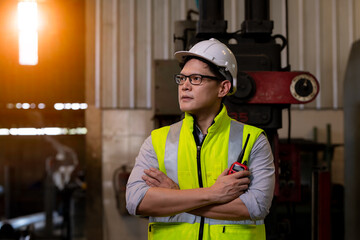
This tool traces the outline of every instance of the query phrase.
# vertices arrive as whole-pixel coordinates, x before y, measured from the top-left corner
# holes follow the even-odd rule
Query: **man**
[[[175,52],[175,56],[183,66],[180,74],[174,76],[178,87],[178,96],[180,108],[185,114],[185,118],[180,122],[153,131],[141,148],[127,185],[127,208],[130,214],[137,215],[150,216],[148,234],[150,239],[265,239],[265,228],[263,220],[269,211],[274,191],[274,165],[270,146],[262,130],[233,120],[227,114],[226,108],[222,103],[224,96],[235,91],[237,70],[236,60],[232,52],[223,44],[214,38],[196,44],[188,51]],[[242,163],[248,164],[249,171],[246,170],[228,174],[229,168],[237,159],[242,148],[245,149]],[[251,137],[245,145],[247,134]]]

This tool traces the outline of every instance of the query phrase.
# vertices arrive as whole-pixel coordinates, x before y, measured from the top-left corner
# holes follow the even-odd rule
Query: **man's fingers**
[[[241,178],[250,176],[250,172],[248,170],[244,170],[242,171],[236,172],[232,174],[229,174],[234,178]],[[229,168],[226,169],[222,172],[220,176],[224,176],[228,175]]]
[[[152,167],[148,169],[150,171],[154,174],[159,174],[160,175],[164,173],[162,172],[158,169]]]
[[[243,191],[240,191],[240,195],[244,194],[245,193],[244,189]]]
[[[164,173],[154,168],[149,168],[151,169],[144,170],[144,173],[151,177],[159,180],[160,181],[165,175]]]
[[[221,174],[220,176],[226,176],[228,174],[229,168],[226,168]]]
[[[231,175],[235,178],[242,178],[250,176],[250,172],[246,170],[242,171],[236,172],[232,174]]]
[[[247,190],[249,183],[250,185],[250,181],[249,181],[244,178],[245,179],[240,179],[238,183],[238,186],[243,187],[245,187]]]
[[[150,169],[146,169],[148,170],[144,170],[144,173],[150,178],[156,179],[156,180],[160,182],[161,181],[157,178],[159,178],[157,174],[153,171]]]
[[[149,186],[159,186],[160,184],[160,183],[157,179],[150,177],[147,175],[143,175],[142,178]],[[149,184],[147,183],[151,183],[151,185]]]
[[[246,174],[245,176],[237,178],[238,182],[241,184],[249,184],[250,183],[250,179]]]
[[[148,186],[153,187],[157,187],[157,186],[148,181],[145,181]]]
[[[150,167],[149,170],[156,172],[161,172],[161,171],[153,167]]]

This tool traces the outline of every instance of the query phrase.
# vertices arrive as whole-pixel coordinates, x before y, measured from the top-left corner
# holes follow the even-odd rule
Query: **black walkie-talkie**
[[[238,157],[237,161],[232,164],[228,172],[228,176],[229,175],[233,173],[245,170],[248,170],[248,167],[246,166],[246,162],[242,163],[242,160],[244,156],[246,147],[250,136],[250,134],[248,134],[244,146],[241,151]]]

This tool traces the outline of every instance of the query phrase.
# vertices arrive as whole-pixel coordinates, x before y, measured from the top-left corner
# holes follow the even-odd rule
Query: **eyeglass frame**
[[[200,74],[193,74],[187,75],[183,74],[179,73],[181,74],[176,74],[174,75],[174,79],[177,85],[183,85],[186,81],[186,79],[190,78],[189,79],[189,83],[190,81],[191,85],[200,85],[202,82],[204,78],[206,78],[214,80],[218,80],[219,78],[215,76],[204,75]],[[201,78],[199,83],[194,84],[192,79],[191,77],[196,75],[196,76],[200,76]],[[182,76],[185,77],[185,80],[183,83],[178,82],[177,79],[178,76]]]

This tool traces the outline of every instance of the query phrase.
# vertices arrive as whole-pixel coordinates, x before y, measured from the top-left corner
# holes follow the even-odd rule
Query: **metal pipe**
[[[319,173],[317,169],[314,169],[312,173],[312,179],[311,184],[312,188],[311,201],[311,240],[318,240],[318,220],[319,222],[318,215],[318,211],[319,207],[318,202],[318,190],[319,192],[318,185],[318,179]]]
[[[200,0],[199,3],[200,14],[199,17],[199,21],[209,20],[214,21],[223,21],[224,19],[224,1],[222,0]]]
[[[226,33],[227,25],[227,21],[224,20],[224,0],[199,0],[199,18],[197,32],[198,36],[203,36],[203,34],[222,35],[220,34]]]
[[[0,221],[0,228],[6,223],[10,224],[14,229],[22,229],[28,226],[33,226],[35,231],[36,230],[44,229],[46,217],[44,212],[38,212],[40,213],[36,213],[28,215],[18,217],[10,219],[8,219],[5,221]],[[63,218],[56,212],[54,212],[52,216],[53,218],[53,222],[57,225],[61,224],[63,220]]]
[[[245,19],[241,26],[242,26],[242,33],[247,34],[256,35],[261,38],[265,37],[269,38],[272,33],[273,27],[273,21],[270,20],[270,7],[269,0],[245,0]]]
[[[46,177],[45,181],[44,196],[44,200],[45,220],[45,233],[49,235],[49,237],[52,233],[54,229],[53,217],[53,213],[55,209],[55,187],[52,181],[51,173],[49,172]]]
[[[256,20],[260,21],[265,20],[269,20],[270,18],[270,9],[269,0],[246,0],[245,3],[245,20]]]
[[[7,219],[11,218],[11,178],[10,167],[7,165],[5,165],[4,168],[4,200],[5,214],[5,218]]]

